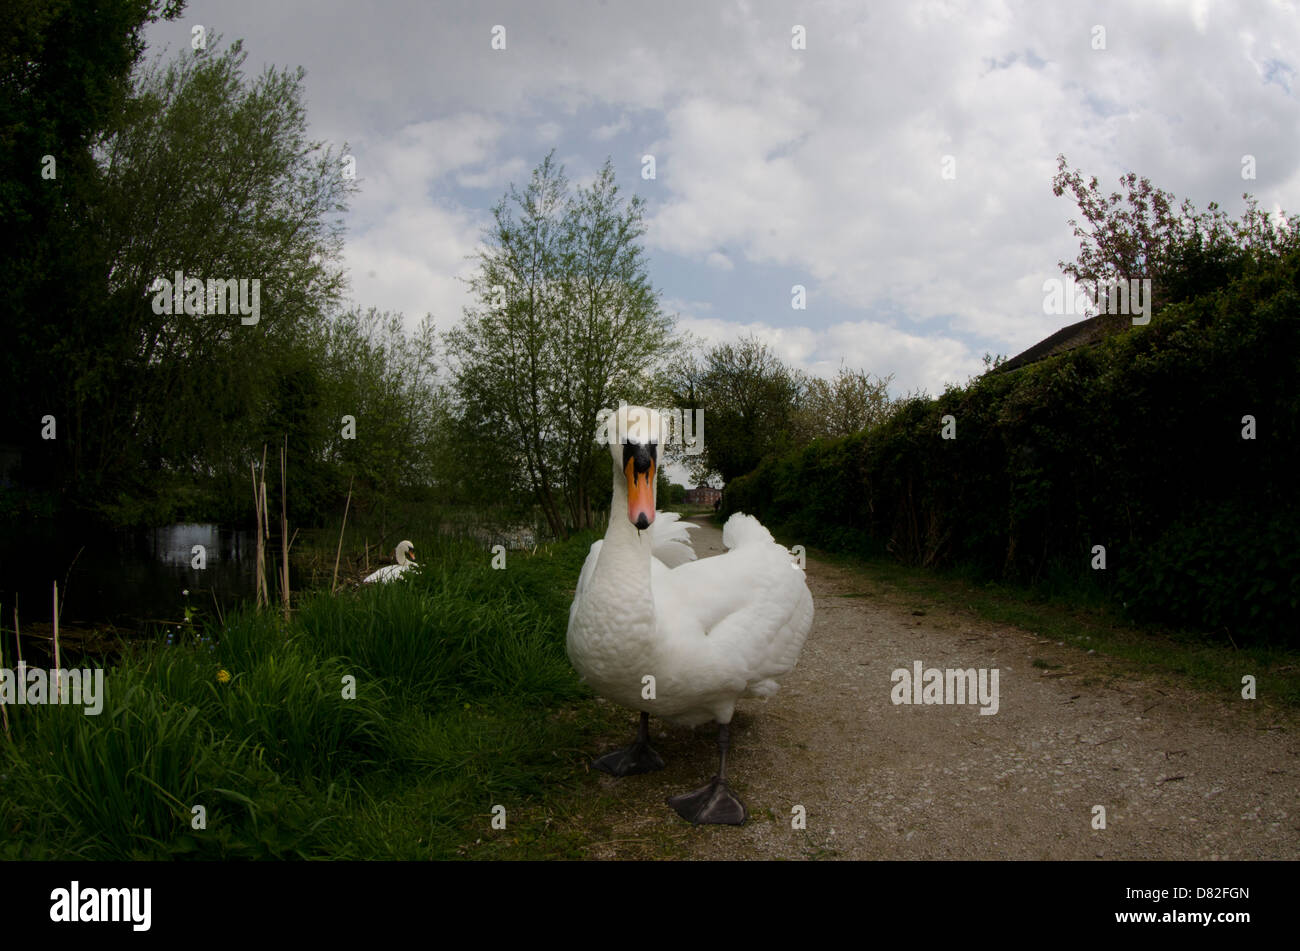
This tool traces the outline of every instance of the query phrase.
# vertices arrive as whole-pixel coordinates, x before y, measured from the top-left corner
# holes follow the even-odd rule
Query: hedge
[[[1147,325],[1010,372],[992,372],[932,399],[913,399],[875,429],[772,458],[725,488],[723,511],[749,511],[804,543],[868,554],[888,554],[915,566],[968,568],[980,577],[1038,586],[1068,584],[1100,587],[1136,618],[1166,622],[1241,640],[1300,647],[1300,511],[1295,496],[1300,464],[1300,255],[1263,262],[1225,288],[1165,308]],[[1105,571],[1093,567],[1097,545],[1105,547]],[[1245,416],[1254,417],[1255,439],[1243,438]],[[945,415],[955,423],[955,439],[942,438]]]

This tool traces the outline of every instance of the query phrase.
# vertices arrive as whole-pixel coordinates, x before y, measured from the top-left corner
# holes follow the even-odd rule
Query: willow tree
[[[644,205],[639,198],[622,199],[608,160],[590,185],[574,192],[552,152],[539,164],[522,192],[513,186],[493,209],[493,224],[485,237],[478,270],[469,283],[477,302],[466,309],[464,323],[444,336],[452,371],[459,417],[473,422],[479,438],[494,443],[483,458],[508,468],[514,484],[531,495],[555,535],[593,524],[593,491],[605,475],[592,444],[600,410],[647,392],[653,372],[674,347],[672,320],[660,311],[657,293],[650,284],[642,246]]]
[[[210,513],[220,497],[244,501],[250,452],[288,432],[292,452],[308,442],[293,420],[306,421],[324,386],[308,332],[339,301],[345,279],[340,262],[342,226],[337,216],[354,187],[337,155],[307,137],[302,70],[269,69],[247,78],[240,43],[221,48],[219,37],[209,34],[206,46],[136,70],[90,137],[87,162],[59,164],[58,176],[75,177],[78,203],[64,226],[68,236],[66,260],[45,262],[59,268],[60,290],[43,312],[26,318],[6,362],[16,367],[31,396],[19,409],[23,419],[57,418],[57,438],[33,449],[47,455],[44,477],[82,505],[124,522]],[[182,284],[180,296],[161,292],[163,282]]]
[[[239,42],[218,50],[219,38],[209,36],[207,51],[188,52],[142,71],[122,120],[102,145],[104,192],[97,223],[103,234],[111,335],[85,357],[77,394],[79,414],[90,403],[113,435],[106,445],[82,433],[84,466],[106,472],[141,458],[184,476],[242,477],[250,452],[286,432],[300,453],[321,434],[289,426],[302,406],[318,402],[326,385],[309,334],[339,301],[343,288],[341,212],[355,187],[333,150],[307,138],[302,69],[266,69],[253,79],[243,74],[246,56]],[[177,272],[206,286],[182,312],[159,297],[156,280],[175,281]],[[238,314],[209,288],[224,280],[257,290],[258,313]],[[288,406],[289,416],[267,412],[274,406]]]

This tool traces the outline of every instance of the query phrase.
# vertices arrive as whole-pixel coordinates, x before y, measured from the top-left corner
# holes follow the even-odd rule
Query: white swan
[[[363,583],[383,583],[393,581],[403,577],[406,573],[415,571],[419,568],[414,559],[409,556],[413,554],[413,543],[407,540],[402,540],[395,549],[395,556],[396,564],[383,567],[366,577]]]
[[[660,426],[658,413],[639,407],[620,407],[615,438],[609,439],[614,471],[610,522],[604,541],[593,544],[576,588],[567,635],[567,653],[580,676],[599,694],[642,713],[637,740],[627,749],[602,756],[594,766],[619,776],[662,768],[663,762],[648,743],[648,717],[652,713],[674,723],[691,726],[714,721],[718,722],[719,772],[704,788],[668,799],[676,811],[691,822],[742,824],[748,813],[726,784],[730,721],[738,698],[772,696],[779,688],[777,678],[793,669],[813,619],[813,603],[803,575],[789,554],[755,518],[737,512],[722,529],[726,554],[701,560],[681,555],[690,542],[684,523],[653,508]],[[647,699],[647,678],[653,676],[653,699]]]

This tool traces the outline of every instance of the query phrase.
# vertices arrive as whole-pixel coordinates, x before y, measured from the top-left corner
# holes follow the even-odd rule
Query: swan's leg
[[[729,748],[729,724],[719,724],[718,743],[720,763],[718,773],[706,786],[692,792],[669,797],[667,801],[680,816],[696,824],[726,824],[741,825],[746,821],[747,813],[745,806],[730,790],[726,780],[726,759]]]
[[[648,731],[649,714],[642,711],[636,740],[627,749],[611,752],[594,761],[593,767],[616,776],[643,773],[663,769],[665,764],[656,751],[650,746]]]

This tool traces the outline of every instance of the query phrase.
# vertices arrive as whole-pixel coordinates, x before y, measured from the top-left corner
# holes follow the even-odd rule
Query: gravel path
[[[1257,702],[1208,696],[1177,686],[1139,681],[1108,659],[946,609],[915,613],[905,597],[869,580],[865,573],[808,559],[807,578],[815,600],[816,618],[799,663],[775,699],[741,702],[733,722],[729,777],[752,815],[745,827],[690,827],[664,804],[665,796],[703,785],[716,769],[715,726],[682,731],[651,719],[654,744],[669,765],[659,773],[617,779],[599,775],[602,790],[616,798],[613,836],[592,848],[593,858],[646,857],[664,853],[703,859],[792,858],[899,859],[1295,859],[1300,857],[1300,719]],[[925,667],[998,669],[1000,707],[995,715],[980,715],[978,705],[893,705],[891,672],[920,660]],[[720,530],[706,523],[692,534],[701,557],[722,552]],[[791,829],[793,807],[806,810],[806,830]],[[1105,806],[1105,829],[1093,829],[1095,805]],[[626,716],[630,740],[636,719]]]

